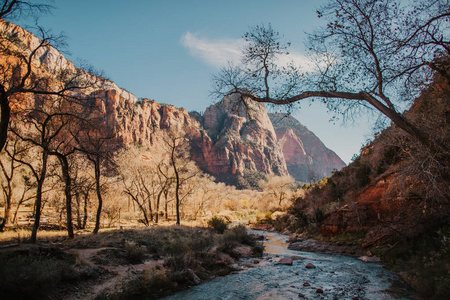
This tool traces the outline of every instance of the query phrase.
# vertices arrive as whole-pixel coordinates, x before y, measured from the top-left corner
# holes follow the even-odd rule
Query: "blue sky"
[[[299,0],[157,0],[58,0],[53,2],[56,8],[51,15],[41,17],[38,23],[47,28],[52,29],[54,33],[62,32],[67,36],[68,50],[70,54],[66,56],[74,62],[78,59],[84,60],[98,69],[103,70],[108,78],[137,96],[153,99],[160,103],[166,103],[192,110],[202,111],[217,100],[209,97],[212,74],[216,73],[227,60],[236,60],[242,35],[252,26],[264,23],[271,23],[273,28],[281,32],[292,44],[290,51],[296,60],[303,60],[305,32],[310,32],[321,24],[315,12],[318,7],[324,0],[309,1]],[[371,127],[365,116],[355,124],[342,125],[340,121],[335,124],[329,122],[332,115],[328,114],[325,108],[315,104],[311,106],[304,103],[300,109],[295,111],[294,116],[318,136],[328,147],[334,151],[348,164],[354,153],[359,153],[362,144],[370,137]]]

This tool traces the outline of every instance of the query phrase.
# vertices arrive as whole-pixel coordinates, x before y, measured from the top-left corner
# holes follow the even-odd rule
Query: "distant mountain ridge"
[[[305,182],[315,181],[326,176],[331,176],[331,171],[342,169],[345,165],[341,158],[334,152],[326,147],[318,137],[305,126],[301,124],[298,120],[289,115],[281,113],[275,114],[268,114],[276,133],[278,141],[282,149],[289,174],[297,180]]]

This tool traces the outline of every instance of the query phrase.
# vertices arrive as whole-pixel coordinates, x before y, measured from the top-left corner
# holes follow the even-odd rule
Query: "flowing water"
[[[406,286],[400,281],[396,275],[383,268],[380,264],[366,263],[351,257],[339,255],[330,255],[288,250],[286,242],[287,237],[280,234],[261,232],[254,233],[266,235],[264,258],[254,267],[245,269],[238,273],[218,278],[166,298],[165,299],[225,300],[242,299],[352,299],[415,299]],[[296,257],[292,266],[274,264],[282,257]],[[309,269],[304,266],[309,262],[317,267]]]

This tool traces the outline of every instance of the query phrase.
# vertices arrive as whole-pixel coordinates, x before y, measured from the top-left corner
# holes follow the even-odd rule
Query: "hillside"
[[[424,294],[427,299],[442,299],[448,292],[450,263],[448,254],[450,227],[450,162],[446,161],[448,155],[429,151],[396,126],[391,126],[375,136],[374,140],[363,148],[359,157],[346,167],[314,185],[307,186],[306,196],[296,200],[290,211],[296,221],[290,224],[291,230],[304,231],[322,239],[361,246],[368,254],[380,256],[414,288]],[[412,107],[403,114],[429,135],[440,142],[447,148],[450,144],[450,130],[449,126],[450,106],[450,84],[447,79],[437,76],[435,80],[415,101]]]

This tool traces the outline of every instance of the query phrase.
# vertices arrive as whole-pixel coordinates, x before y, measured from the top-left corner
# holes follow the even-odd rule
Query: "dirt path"
[[[102,274],[94,280],[83,281],[75,286],[72,286],[64,298],[69,300],[90,299],[95,299],[98,295],[103,294],[106,296],[114,294],[121,290],[122,286],[128,281],[134,278],[138,275],[142,273],[151,266],[162,262],[158,261],[150,260],[140,264],[126,264],[114,265],[98,263],[95,258],[101,251],[108,250],[120,250],[119,248],[109,247],[101,247],[103,248],[75,249],[71,249],[65,252],[75,256],[78,261],[77,264],[81,267],[88,267],[94,271]]]

